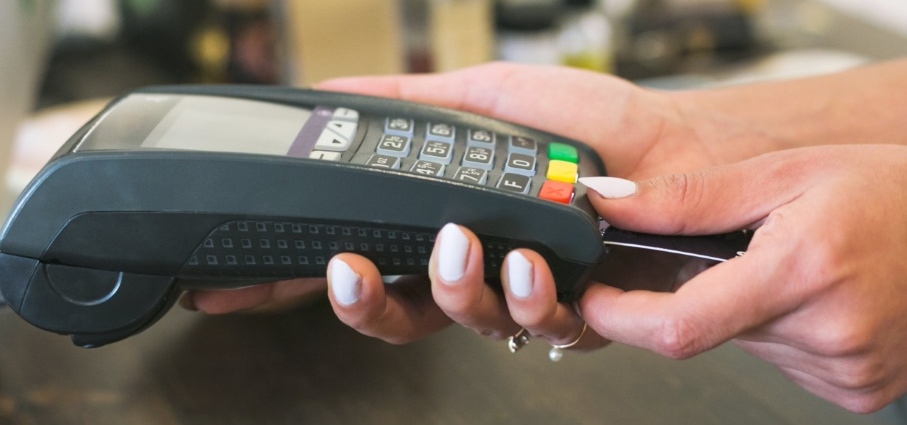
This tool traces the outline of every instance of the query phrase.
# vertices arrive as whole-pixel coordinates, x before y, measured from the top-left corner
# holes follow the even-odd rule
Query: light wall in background
[[[827,4],[840,10],[841,12],[865,19],[879,25],[907,36],[907,1],[903,0],[815,0],[815,1]]]

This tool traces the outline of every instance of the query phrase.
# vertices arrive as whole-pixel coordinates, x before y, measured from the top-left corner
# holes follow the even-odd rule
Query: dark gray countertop
[[[67,338],[35,330],[7,310],[0,314],[0,340],[5,344],[0,356],[0,424],[78,425],[313,424],[698,424],[768,425],[773,424],[898,424],[888,411],[866,417],[850,414],[795,387],[771,367],[728,345],[686,361],[668,360],[637,349],[615,346],[588,354],[568,353],[560,363],[548,362],[545,344],[533,343],[517,354],[510,354],[504,342],[489,341],[461,328],[452,328],[426,340],[405,346],[394,346],[357,334],[337,321],[326,302],[320,301],[293,312],[271,315],[206,316],[176,309],[145,333],[105,348],[86,350],[71,346]]]

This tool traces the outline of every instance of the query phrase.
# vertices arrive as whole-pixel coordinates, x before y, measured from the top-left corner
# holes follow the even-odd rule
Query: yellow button
[[[577,180],[578,166],[577,164],[559,160],[551,160],[549,163],[546,177],[551,180],[559,181],[574,184]]]

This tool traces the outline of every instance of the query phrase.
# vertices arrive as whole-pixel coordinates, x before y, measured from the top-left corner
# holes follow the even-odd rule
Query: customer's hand
[[[647,91],[615,78],[565,69],[496,64],[441,75],[344,79],[327,82],[319,88],[407,99],[475,112],[573,138],[591,145],[606,162],[610,175],[638,181],[638,194],[618,200],[590,196],[602,216],[619,227],[650,233],[703,234],[758,227],[748,253],[704,272],[674,293],[626,292],[602,282],[593,284],[578,305],[582,318],[570,307],[556,303],[550,271],[541,257],[528,250],[518,250],[505,260],[502,294],[483,283],[481,246],[469,230],[452,224],[441,231],[431,259],[431,283],[413,277],[385,286],[371,263],[358,255],[341,253],[330,263],[331,300],[339,317],[364,333],[399,343],[429,335],[453,320],[486,335],[502,338],[523,327],[557,345],[577,338],[585,319],[593,331],[582,336],[578,348],[595,348],[614,340],[678,358],[691,356],[730,340],[778,367],[802,387],[854,411],[871,411],[907,390],[907,359],[902,354],[907,343],[907,280],[907,198],[907,148],[882,145],[808,148],[758,155],[798,144],[799,138],[833,143],[875,121],[836,114],[836,122],[816,122],[824,104],[802,109],[809,121],[771,113],[777,90],[816,92],[820,82],[792,83],[711,93],[703,97]],[[303,287],[293,281],[243,290],[195,294],[196,306],[205,311],[235,311],[283,299]],[[902,62],[843,75],[836,89],[895,79]],[[886,131],[874,139],[887,141],[898,133]],[[752,113],[735,96],[757,104]]]
[[[673,293],[620,290],[603,282],[590,286],[579,304],[583,317],[596,333],[612,341],[642,347],[673,358],[687,358],[732,339],[746,351],[777,366],[792,381],[816,394],[856,412],[872,412],[907,390],[907,270],[907,147],[883,145],[802,148],[774,153],[732,165],[639,181],[636,194],[615,200],[591,195],[595,208],[613,225],[642,232],[672,234],[718,233],[748,227],[758,228],[746,254],[707,270]],[[537,277],[549,270],[542,260],[531,263]],[[599,186],[604,193],[612,181],[591,182],[590,189]]]

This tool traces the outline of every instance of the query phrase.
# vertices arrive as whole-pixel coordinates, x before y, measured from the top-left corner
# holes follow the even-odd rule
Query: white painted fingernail
[[[628,197],[637,193],[637,186],[635,182],[629,180],[613,177],[584,177],[579,179],[579,182],[600,195],[605,198],[612,199],[616,199]]]
[[[513,251],[506,257],[508,282],[511,293],[519,298],[526,298],[530,296],[533,288],[533,278],[532,263],[527,260],[523,255],[516,251]]]
[[[447,283],[453,283],[459,281],[465,273],[466,262],[469,248],[469,240],[456,224],[449,223],[442,228],[439,235],[440,241],[438,261],[438,271],[443,280]]]
[[[336,301],[340,304],[346,306],[350,306],[358,301],[361,293],[361,277],[356,273],[344,262],[340,260],[332,260],[330,268],[330,287]]]

